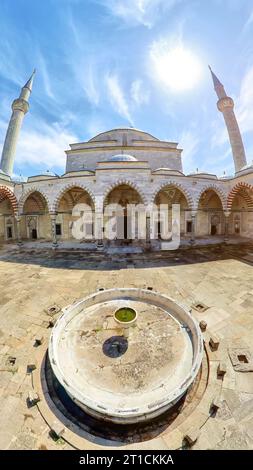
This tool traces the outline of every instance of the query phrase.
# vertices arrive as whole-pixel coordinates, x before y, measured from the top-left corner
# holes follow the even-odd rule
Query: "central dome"
[[[138,160],[134,157],[130,155],[126,154],[117,154],[119,155],[115,155],[109,158],[108,161],[136,161]]]

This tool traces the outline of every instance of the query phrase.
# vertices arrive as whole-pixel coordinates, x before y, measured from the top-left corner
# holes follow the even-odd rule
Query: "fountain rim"
[[[113,288],[93,293],[62,309],[63,313],[58,319],[52,331],[48,350],[49,358],[54,374],[65,389],[69,396],[80,406],[85,408],[88,413],[99,416],[103,419],[110,417],[112,421],[119,422],[134,422],[151,418],[159,415],[179,400],[194,381],[198,373],[202,362],[203,354],[203,338],[198,323],[186,307],[165,294],[140,288],[127,288]],[[74,316],[81,312],[84,308],[107,301],[112,301],[117,299],[150,301],[150,303],[157,305],[172,315],[176,321],[179,321],[174,311],[170,312],[168,304],[166,309],[166,303],[171,304],[188,320],[191,325],[191,333],[195,342],[193,350],[193,357],[191,369],[184,381],[177,387],[173,389],[166,395],[166,399],[160,400],[157,404],[153,404],[152,408],[144,407],[133,413],[132,410],[121,412],[117,409],[110,409],[101,413],[101,405],[85,397],[85,402],[80,391],[71,385],[67,384],[57,361],[57,351],[55,350],[57,345],[57,339],[53,335],[62,324],[65,326],[71,321]]]

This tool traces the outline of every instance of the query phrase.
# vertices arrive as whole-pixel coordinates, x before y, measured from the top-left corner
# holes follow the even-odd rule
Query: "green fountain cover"
[[[124,308],[120,308],[120,309],[116,311],[115,316],[116,319],[121,322],[130,322],[136,318],[136,314],[135,310],[131,308],[126,307]]]

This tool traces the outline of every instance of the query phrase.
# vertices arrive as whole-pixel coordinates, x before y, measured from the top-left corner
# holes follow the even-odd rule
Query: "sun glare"
[[[163,47],[155,45],[151,50],[151,57],[153,65],[153,71],[156,75],[156,78],[168,88],[174,91],[180,91],[190,89],[196,85],[200,79],[202,71],[201,65],[197,57],[190,51],[181,46],[173,48]]]

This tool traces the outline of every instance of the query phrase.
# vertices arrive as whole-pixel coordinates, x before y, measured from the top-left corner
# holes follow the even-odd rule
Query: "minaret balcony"
[[[217,105],[219,111],[223,112],[224,109],[229,108],[234,108],[234,103],[232,98],[230,97],[225,97],[218,100]]]
[[[29,105],[28,102],[23,99],[17,98],[19,99],[14,100],[12,104],[12,110],[15,111],[20,111],[24,113],[25,114],[27,113],[29,109]]]

